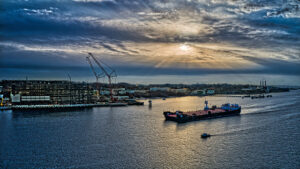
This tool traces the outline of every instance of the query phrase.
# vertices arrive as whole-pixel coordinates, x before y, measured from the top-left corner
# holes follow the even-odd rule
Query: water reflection
[[[148,107],[149,110],[152,110],[152,104],[149,104]]]
[[[218,97],[207,97],[210,103],[219,105],[225,102],[238,103],[247,108],[246,112],[242,111],[241,115],[180,124],[170,121],[165,121],[163,113],[166,108],[188,110],[197,107],[203,108],[204,98],[194,97],[169,98],[165,100],[153,99],[153,105],[150,109],[149,105],[141,106],[115,107],[99,107],[83,111],[46,113],[27,113],[19,114],[5,111],[0,113],[0,124],[4,124],[1,128],[1,145],[0,154],[6,154],[0,158],[7,165],[1,168],[250,168],[259,168],[266,165],[266,161],[273,161],[267,164],[271,168],[297,168],[299,159],[297,152],[299,146],[298,135],[300,114],[299,109],[300,99],[293,99],[300,94],[299,92],[294,94],[288,93],[275,94],[268,100],[258,100]],[[210,139],[201,139],[201,134],[205,132],[212,135]],[[284,103],[297,102],[290,105],[291,111],[286,111]],[[279,105],[275,108],[271,106]],[[285,145],[284,150],[281,145]]]

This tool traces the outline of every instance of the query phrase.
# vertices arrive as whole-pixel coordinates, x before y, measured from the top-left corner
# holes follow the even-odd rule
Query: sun
[[[185,44],[181,44],[179,48],[179,49],[183,51],[187,51],[190,50],[190,46],[189,46]]]

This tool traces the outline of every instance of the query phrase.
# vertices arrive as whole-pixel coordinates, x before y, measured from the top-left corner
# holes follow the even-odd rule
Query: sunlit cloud
[[[0,13],[0,35],[2,39],[0,46],[6,49],[0,51],[2,64],[10,64],[8,53],[17,53],[16,58],[28,57],[27,52],[33,52],[32,56],[38,58],[31,63],[37,65],[44,60],[45,62],[52,57],[58,59],[57,63],[60,64],[59,58],[70,59],[74,65],[83,65],[85,54],[90,52],[114,65],[139,66],[167,69],[171,68],[209,70],[242,70],[251,72],[267,69],[276,73],[281,73],[277,70],[278,64],[283,63],[282,73],[296,73],[300,74],[300,70],[296,68],[300,63],[300,40],[299,1],[295,0],[232,0],[228,1],[218,0],[182,0],[150,1],[136,0],[132,1],[112,0],[78,0],[68,1],[48,0],[44,1],[40,0],[17,1],[3,0],[2,4],[5,10]],[[38,57],[39,53],[43,53],[43,58]],[[26,62],[17,61],[20,65]]]

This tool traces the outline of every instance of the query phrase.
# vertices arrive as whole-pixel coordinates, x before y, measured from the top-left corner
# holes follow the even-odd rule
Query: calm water
[[[147,101],[145,106],[137,106],[113,108],[98,108],[77,112],[65,112],[46,114],[16,114],[9,111],[0,112],[0,168],[300,168],[300,90],[286,93],[273,94],[273,98],[259,99],[254,100],[248,99],[221,97],[207,97],[210,103],[219,105],[225,102],[239,103],[243,107],[241,116],[230,117],[180,124],[165,121],[161,111],[178,109],[185,110],[190,110],[203,107],[204,98],[194,97],[170,98],[166,100],[154,99],[153,106],[149,107]],[[215,135],[205,140],[199,137],[203,131]]]

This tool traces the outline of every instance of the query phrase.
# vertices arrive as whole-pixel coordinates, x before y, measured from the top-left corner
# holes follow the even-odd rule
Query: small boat
[[[165,96],[162,100],[166,100]]]
[[[204,133],[201,135],[201,138],[207,138],[211,136],[210,134]]]

